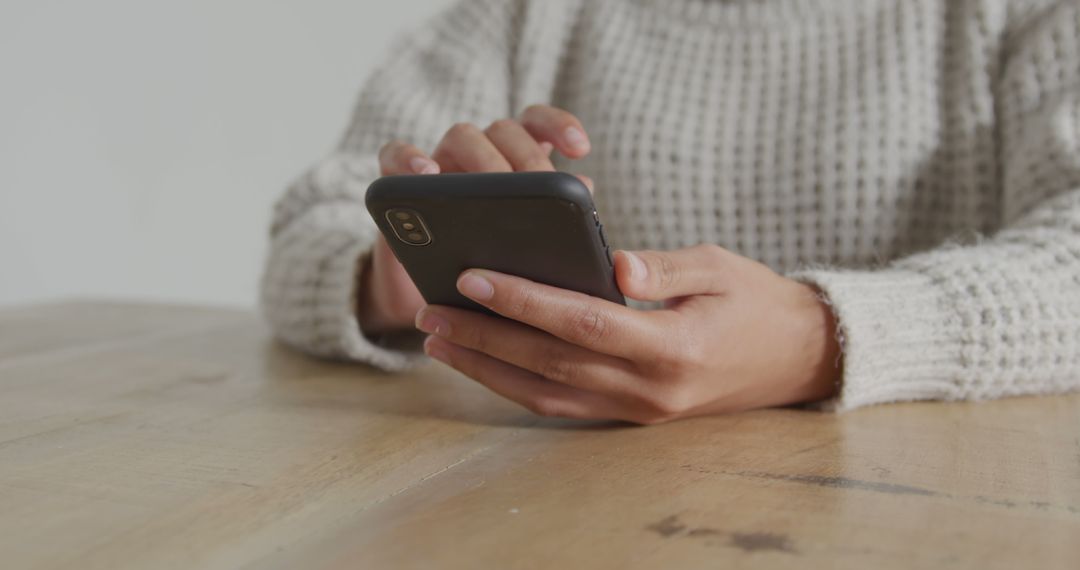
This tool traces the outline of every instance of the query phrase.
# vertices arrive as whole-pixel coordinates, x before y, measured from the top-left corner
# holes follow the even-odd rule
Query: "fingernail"
[[[417,174],[436,174],[440,171],[436,162],[426,158],[417,156],[412,158],[409,163],[413,172]]]
[[[446,319],[436,314],[425,308],[418,312],[415,323],[417,329],[425,333],[443,336],[449,334],[450,328],[450,324]]]
[[[564,140],[573,149],[581,151],[587,151],[590,147],[589,141],[584,132],[576,127],[568,127],[564,132]]]
[[[630,264],[630,278],[636,280],[641,281],[647,278],[647,268],[641,258],[634,254],[628,251],[623,251],[623,252]]]
[[[492,283],[486,279],[472,272],[466,272],[459,280],[457,285],[460,292],[464,295],[475,300],[482,301],[490,300],[494,293],[494,289]]]
[[[424,351],[428,356],[445,364],[451,365],[449,354],[438,343],[435,339],[435,337],[428,337],[424,342],[423,347]]]

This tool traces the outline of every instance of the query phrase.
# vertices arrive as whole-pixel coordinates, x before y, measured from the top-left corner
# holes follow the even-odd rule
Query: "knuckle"
[[[680,320],[665,327],[668,332],[663,338],[661,348],[655,359],[657,365],[666,376],[678,378],[702,367],[708,358],[709,352],[699,335],[693,333],[685,321]]]
[[[703,368],[709,356],[709,353],[701,342],[696,340],[687,340],[682,343],[677,359],[673,364],[677,371],[685,374],[692,370],[699,370]]]
[[[560,409],[561,407],[558,401],[552,398],[544,396],[537,396],[527,400],[523,403],[529,411],[537,415],[547,417],[558,417],[561,413]]]
[[[668,328],[669,334],[669,353],[680,361],[688,363],[696,362],[706,357],[709,349],[716,350],[716,346],[710,346],[701,333],[700,323],[691,316],[683,315],[673,315]]]
[[[490,352],[491,348],[491,344],[489,336],[484,331],[484,327],[461,327],[465,330],[460,332],[460,342],[472,350],[486,354]]]
[[[502,131],[515,130],[518,125],[515,120],[505,118],[494,121],[488,128],[488,131]]]
[[[726,258],[727,250],[716,244],[706,243],[708,244],[701,244],[694,247],[706,257],[716,261],[720,261]]]
[[[400,140],[391,140],[383,145],[380,149],[379,153],[379,157],[384,160],[398,153],[407,144]]]
[[[689,399],[685,390],[674,386],[650,395],[645,399],[646,416],[655,422],[669,421],[690,410]]]
[[[704,243],[696,246],[696,248],[709,254],[718,255],[725,250],[720,246],[716,244],[712,243]]]
[[[551,107],[550,112],[553,121],[563,127],[577,126],[578,120],[574,114],[562,109]]]
[[[545,104],[534,104],[526,108],[522,115],[522,122],[527,124],[540,125],[545,125],[555,127],[566,127],[574,125],[576,120],[572,114],[565,110]]]
[[[575,339],[585,344],[595,344],[606,340],[610,332],[610,324],[607,315],[593,306],[586,306],[574,313],[569,322],[572,331]]]
[[[540,375],[549,380],[561,383],[572,384],[580,373],[580,369],[578,365],[570,359],[556,351],[550,351],[544,355],[538,366]]]
[[[451,126],[446,133],[445,138],[450,139],[458,138],[472,134],[478,130],[476,126],[467,122],[459,122]]]
[[[510,316],[521,317],[526,317],[537,314],[540,309],[541,303],[537,293],[531,288],[519,288],[511,297],[508,303],[508,312]]]
[[[670,256],[661,254],[655,257],[656,273],[659,287],[667,289],[678,282],[681,270],[678,265],[674,263]]]
[[[531,117],[548,112],[552,108],[547,105],[535,103],[537,104],[532,104],[526,107],[523,112],[522,115],[527,117]]]
[[[554,168],[550,158],[543,153],[538,145],[533,152],[523,161],[523,169],[527,171],[544,171],[551,170]]]

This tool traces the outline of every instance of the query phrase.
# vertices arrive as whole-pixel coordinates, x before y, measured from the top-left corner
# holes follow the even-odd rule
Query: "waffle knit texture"
[[[400,42],[363,90],[347,133],[336,150],[293,184],[276,207],[262,293],[264,312],[279,338],[309,353],[363,361],[391,370],[407,367],[417,354],[386,348],[364,337],[354,316],[358,267],[378,234],[362,202],[367,185],[378,176],[377,151],[387,141],[402,138],[430,152],[449,126],[462,120],[480,125],[519,113],[531,103],[545,103],[568,109],[584,121],[594,150],[583,162],[556,165],[595,178],[597,203],[613,245],[625,249],[672,249],[702,243],[716,243],[822,289],[834,308],[844,340],[843,381],[836,409],[903,400],[971,400],[1068,391],[1080,387],[1080,1],[971,0],[464,0]]]

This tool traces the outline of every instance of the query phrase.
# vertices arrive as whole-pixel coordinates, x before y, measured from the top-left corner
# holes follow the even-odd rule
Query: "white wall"
[[[331,149],[344,129],[357,89],[397,33],[413,28],[451,0],[190,0],[169,2],[138,0],[0,0],[0,306],[70,297],[111,297],[254,306],[271,206],[290,179]]]

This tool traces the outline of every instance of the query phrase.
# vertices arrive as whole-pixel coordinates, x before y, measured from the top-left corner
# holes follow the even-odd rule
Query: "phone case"
[[[625,301],[616,284],[610,250],[588,189],[573,175],[555,172],[452,174],[383,177],[375,181],[366,192],[366,206],[391,248],[428,303],[486,311],[479,305],[461,295],[456,288],[457,277],[468,268],[488,269],[583,293],[625,305]],[[425,245],[414,245],[399,235],[401,222],[390,217],[402,211],[417,214],[430,241]]]

